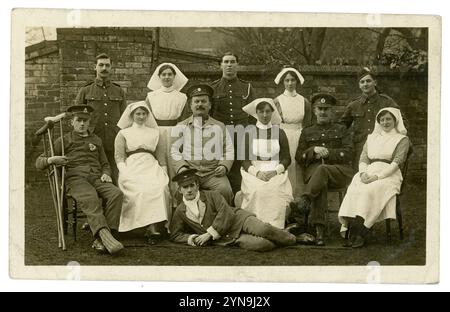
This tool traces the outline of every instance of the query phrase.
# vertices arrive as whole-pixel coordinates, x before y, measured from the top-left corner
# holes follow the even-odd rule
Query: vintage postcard
[[[265,282],[382,283],[426,284],[439,282],[439,225],[441,25],[440,16],[408,15],[216,12],[177,12],[21,9],[12,11],[10,219],[10,276],[15,279]]]

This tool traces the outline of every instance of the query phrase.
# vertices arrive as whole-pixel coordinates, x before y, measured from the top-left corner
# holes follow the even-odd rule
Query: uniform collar
[[[258,128],[263,130],[267,130],[271,128],[272,128],[272,123],[270,122],[266,125],[265,125],[259,121],[257,121],[256,126]]]
[[[297,93],[295,89],[293,92],[291,92],[285,89],[285,91],[283,93],[284,95],[289,97],[293,97],[297,96],[298,93]]]
[[[231,79],[228,79],[223,76],[222,75],[222,80],[227,83],[233,83],[237,81],[238,81],[238,77],[237,76]]]
[[[318,124],[318,123],[316,124],[319,129],[321,129],[325,130],[331,128],[333,124],[333,122],[329,122],[331,123],[323,124]]]
[[[101,87],[106,86],[106,87],[110,85],[111,83],[110,79],[103,80],[98,78],[95,78],[95,83],[99,86]]]
[[[72,131],[72,136],[74,136],[82,138],[86,138],[92,136],[92,134],[90,130],[88,128],[87,132],[88,134],[87,136],[83,136],[73,130]]]
[[[214,124],[213,120],[211,116],[209,116],[207,120],[206,120],[202,126],[203,127]],[[193,125],[194,121],[194,117],[195,116],[191,115],[188,120],[188,125]]]
[[[363,93],[362,96],[363,103],[367,102],[367,100],[369,100],[373,102],[374,101],[378,98],[379,95],[378,92],[376,92],[370,96],[367,96],[367,95]]]

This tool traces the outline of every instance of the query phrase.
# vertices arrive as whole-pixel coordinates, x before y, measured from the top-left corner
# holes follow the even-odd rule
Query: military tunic
[[[212,104],[211,116],[227,125],[247,125],[251,119],[249,115],[242,110],[243,107],[254,100],[254,92],[250,83],[238,78],[228,80],[222,77],[221,79],[214,81],[211,85],[214,91],[213,95]]]
[[[341,118],[340,123],[344,124],[346,127],[351,129],[355,151],[355,156],[353,162],[353,167],[357,170],[360,155],[363,147],[368,135],[373,132],[376,120],[376,116],[380,109],[387,107],[392,107],[400,109],[397,103],[390,97],[384,94],[375,93],[375,94],[369,97],[367,95],[363,94],[349,103],[346,108],[345,112]]]
[[[243,111],[242,108],[254,100],[254,92],[253,88],[249,82],[236,78],[229,80],[223,77],[210,84],[214,91],[212,102],[211,116],[216,119],[227,125],[243,125],[244,127],[250,124],[255,124],[256,120]],[[242,177],[240,173],[241,161],[236,160],[231,169],[228,175],[234,195],[240,190]],[[236,159],[237,147],[236,133],[233,137],[234,140],[235,158]]]
[[[103,183],[100,179],[103,174],[110,175],[110,167],[104,151],[102,142],[100,138],[92,133],[87,136],[81,136],[73,131],[64,135],[65,155],[68,159],[66,167],[66,176],[65,186],[67,191],[77,202],[79,206],[86,215],[93,234],[95,236],[100,229],[105,227],[116,230],[118,229],[122,204],[123,195],[121,191],[111,183]],[[36,161],[36,168],[43,170],[48,167],[47,158],[43,153]],[[55,150],[55,155],[62,155],[62,147],[61,140],[59,137],[55,142],[54,146]],[[98,195],[107,201],[104,209],[99,203]]]
[[[313,202],[310,218],[311,223],[315,225],[320,224],[325,226],[325,215],[327,207],[327,196],[328,188],[342,188],[347,186],[350,182],[353,175],[352,163],[353,155],[353,148],[352,137],[346,127],[337,123],[322,125],[316,124],[303,128],[300,138],[298,147],[296,153],[296,160],[299,165],[303,167],[305,188],[302,194],[308,197]],[[328,149],[329,153],[328,157],[321,159],[316,159],[315,156],[314,148],[320,146]]]
[[[89,105],[94,109],[91,120],[90,130],[102,140],[106,155],[111,166],[112,172],[112,178],[116,183],[118,173],[114,158],[114,144],[115,138],[120,129],[116,124],[127,106],[124,91],[119,85],[108,80],[103,81],[97,78],[83,87],[82,87],[77,96],[75,102],[78,105]]]

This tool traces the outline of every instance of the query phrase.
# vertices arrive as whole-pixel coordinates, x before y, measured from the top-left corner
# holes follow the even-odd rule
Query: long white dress
[[[291,93],[285,90],[285,92],[277,97],[281,110],[283,121],[280,126],[285,132],[288,139],[292,161],[288,169],[289,180],[290,180],[292,186],[294,199],[298,197],[302,194],[303,188],[303,182],[301,176],[300,168],[295,161],[295,156],[301,133],[303,120],[305,116],[305,101],[304,97],[297,93]]]
[[[387,219],[396,219],[396,194],[399,194],[403,178],[400,169],[398,169],[388,176],[365,185],[361,180],[359,171],[354,177],[347,191],[339,211],[339,220],[342,225],[341,232],[345,232],[348,226],[346,218],[354,218],[358,215],[365,220],[364,224],[367,228],[371,228],[377,222]],[[378,161],[374,161],[370,163],[364,171],[371,175],[376,174],[380,174],[386,168],[390,166],[392,159],[396,157],[395,152],[399,144],[406,136],[394,132],[390,134],[372,134],[368,136],[366,145],[368,160],[384,160],[388,162]],[[407,140],[402,142],[406,147],[410,146]],[[407,148],[403,150],[402,155],[407,155]]]
[[[176,89],[162,87],[154,91],[148,93],[147,97],[147,101],[149,104],[152,112],[157,122],[160,133],[160,144],[164,151],[164,156],[167,164],[169,179],[171,181],[175,174],[170,155],[171,135],[171,130],[177,123],[185,107],[187,100],[187,96]],[[174,196],[177,188],[175,184],[170,181],[169,185],[172,196]],[[173,202],[173,206],[177,205]]]
[[[258,219],[280,229],[284,229],[286,216],[286,208],[293,199],[292,194],[292,189],[287,170],[277,175],[268,181],[264,181],[258,178],[254,175],[241,168],[242,181],[241,188],[243,199],[241,208],[254,213]],[[286,146],[280,146],[280,140],[273,140],[269,138],[267,139],[256,139],[249,143],[253,155],[265,159],[274,159],[272,160],[251,160],[252,172],[277,171],[283,156],[280,153],[282,149],[286,150]],[[288,158],[289,153],[286,152]]]
[[[118,181],[118,185],[124,195],[121,215],[120,220],[119,231],[124,232],[156,223],[168,220],[168,207],[170,195],[168,189],[169,178],[158,162],[154,155],[159,141],[159,130],[143,126],[133,124],[131,127],[121,130],[116,139],[125,143],[123,152],[127,153],[141,149],[147,150],[153,153],[143,152],[132,154],[125,159],[125,167],[120,172]]]

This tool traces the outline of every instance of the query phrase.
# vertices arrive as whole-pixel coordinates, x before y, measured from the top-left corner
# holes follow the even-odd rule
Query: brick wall
[[[44,43],[33,46],[28,49],[26,54],[25,75],[25,140],[26,166],[25,175],[27,183],[46,178],[41,174],[36,174],[36,170],[34,167],[34,160],[42,151],[41,144],[34,149],[31,145],[31,137],[35,130],[42,126],[44,117],[51,115],[60,110],[60,80],[59,73],[61,62],[59,55],[59,50],[57,44],[53,42],[42,42]]]
[[[424,183],[426,178],[427,126],[427,110],[428,82],[426,74],[420,73],[414,73],[396,72],[384,67],[376,68],[378,75],[378,85],[381,90],[393,98],[400,106],[409,123],[408,134],[414,145],[414,153],[409,160],[408,179],[418,183]],[[300,67],[300,71],[305,79],[305,83],[299,90],[302,95],[308,98],[314,93],[320,90],[333,93],[339,99],[338,118],[350,100],[361,94],[354,74],[361,68],[356,66],[306,66]],[[268,97],[273,98],[283,92],[283,87],[275,85],[274,81],[279,69],[260,66],[242,66],[240,74],[241,78],[252,82],[257,97]],[[220,70],[218,66],[205,66],[188,64],[179,66],[190,80],[187,87],[196,81],[207,82],[220,78]]]
[[[57,114],[72,104],[80,87],[95,78],[95,55],[104,52],[111,56],[113,63],[113,72],[112,79],[117,82],[125,89],[127,100],[132,101],[144,99],[148,91],[146,86],[156,64],[152,64],[151,29],[95,28],[87,29],[57,29],[58,40],[54,42],[48,42],[28,47],[26,51],[26,112],[27,148],[26,152],[27,182],[44,179],[43,175],[36,175],[34,160],[40,149],[30,149],[28,135],[41,126],[44,116]],[[410,161],[409,177],[416,182],[424,182],[426,175],[427,96],[427,74],[417,74],[394,72],[386,68],[378,68],[378,86],[398,102],[410,122],[409,134],[415,146],[415,152]],[[299,69],[307,80],[300,90],[301,94],[308,97],[319,89],[334,93],[340,101],[340,112],[350,100],[360,94],[354,73],[360,68],[351,66],[304,66]],[[171,49],[161,48],[159,62],[175,62],[190,80],[184,91],[194,82],[210,82],[220,77],[219,58]],[[276,86],[273,81],[279,69],[268,66],[242,66],[240,74],[241,78],[251,81],[258,97],[274,97],[283,91],[281,87]]]

